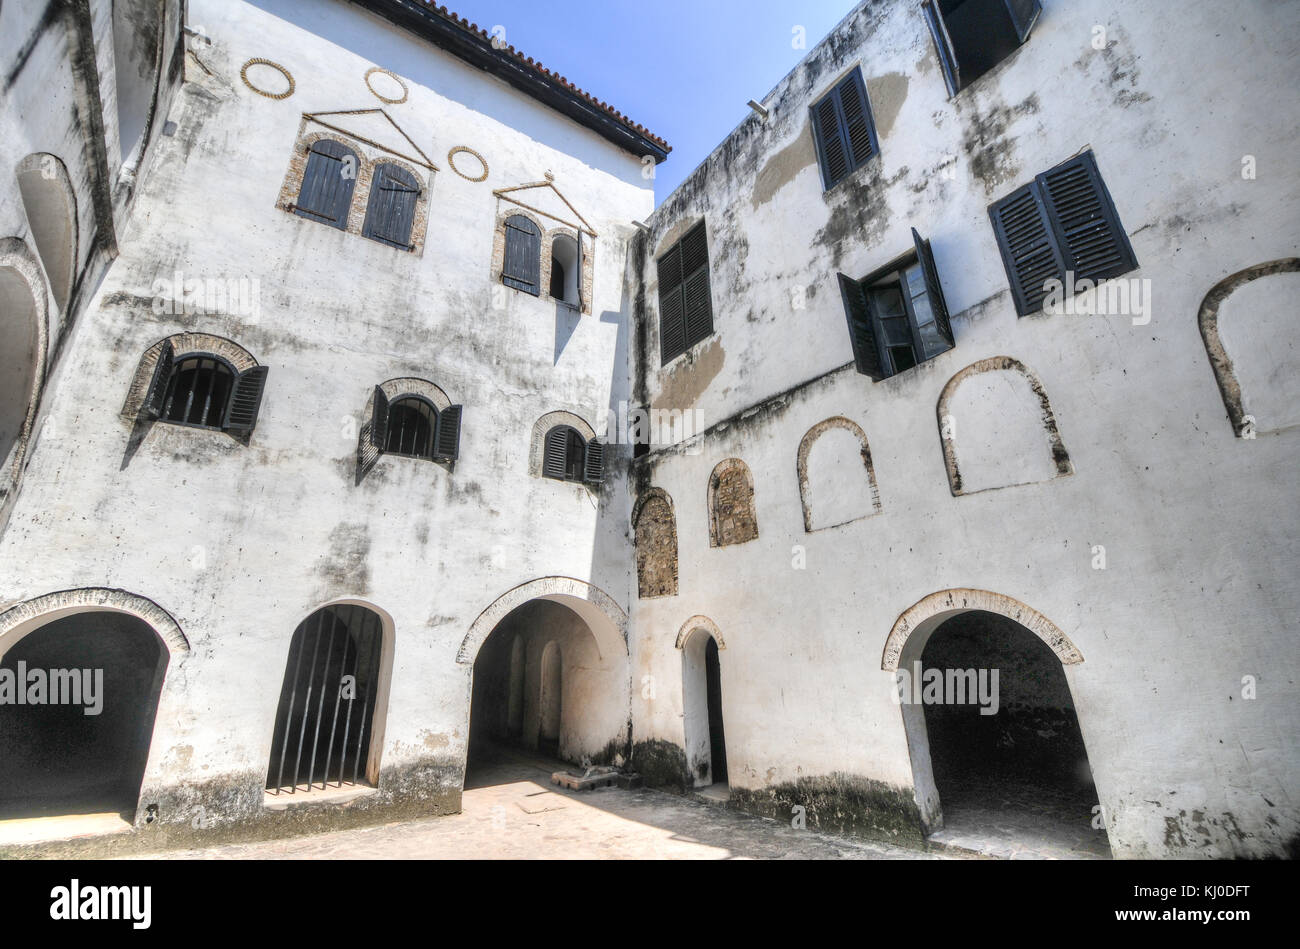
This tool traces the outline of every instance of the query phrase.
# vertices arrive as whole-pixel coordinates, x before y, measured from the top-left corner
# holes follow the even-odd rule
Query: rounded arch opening
[[[35,413],[36,391],[42,372],[43,313],[37,296],[29,277],[14,266],[0,263],[0,466],[0,472],[14,476],[20,460],[21,450]],[[0,488],[5,486],[5,479],[0,479]]]
[[[726,648],[716,625],[706,617],[698,616],[687,621],[678,633],[677,648],[682,652],[682,692],[683,734],[687,767],[695,787],[717,787],[724,795],[729,782],[724,723],[721,650]]]
[[[122,168],[133,168],[137,163],[147,135],[155,103],[161,49],[163,5],[151,0],[112,0],[112,24],[118,129]]]
[[[49,281],[54,303],[60,312],[65,314],[75,276],[78,242],[77,209],[75,196],[66,167],[60,159],[48,152],[28,155],[18,166],[17,177],[21,197],[33,240]]]

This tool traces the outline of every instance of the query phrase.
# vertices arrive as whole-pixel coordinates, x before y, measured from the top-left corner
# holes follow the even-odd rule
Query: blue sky
[[[445,0],[447,7],[490,32],[497,24],[506,28],[506,41],[667,140],[674,150],[656,174],[656,203],[661,202],[748,113],[747,100],[760,99],[855,5],[854,0],[536,0]],[[806,49],[796,49],[793,44],[795,26],[804,27]]]

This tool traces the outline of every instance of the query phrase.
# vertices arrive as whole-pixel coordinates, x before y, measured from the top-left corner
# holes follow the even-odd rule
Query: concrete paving
[[[786,824],[742,814],[720,804],[649,789],[624,790],[613,787],[575,793],[550,784],[550,773],[568,766],[505,752],[489,765],[470,773],[460,814],[300,838],[227,845],[154,855],[166,859],[486,859],[937,859],[934,854],[791,828]]]

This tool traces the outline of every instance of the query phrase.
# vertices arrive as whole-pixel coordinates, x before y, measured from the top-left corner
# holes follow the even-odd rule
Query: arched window
[[[603,462],[604,445],[594,440],[586,441],[578,430],[568,425],[557,425],[548,431],[545,442],[542,472],[544,477],[566,481],[595,483],[603,480],[604,469]]]
[[[540,295],[540,258],[541,236],[539,227],[524,215],[513,215],[504,222],[505,241],[502,280],[508,286],[535,295]]]
[[[371,739],[376,727],[376,703],[383,664],[383,631],[379,614],[362,606],[348,604],[324,607],[303,621],[294,632],[281,692],[266,783],[267,789],[278,793],[373,781],[378,767],[371,768]]]
[[[458,455],[462,405],[448,405],[440,411],[429,399],[419,395],[406,395],[390,400],[381,386],[375,386],[371,423],[371,445],[379,452],[433,460],[455,460]]]
[[[294,213],[342,229],[347,229],[348,215],[359,164],[356,152],[337,141],[321,139],[308,146],[308,159],[297,201],[293,207]]]
[[[421,191],[419,182],[409,171],[395,164],[387,163],[377,165],[373,175],[362,236],[405,250],[412,250],[411,235],[417,201]]]
[[[187,426],[238,432],[251,432],[255,426],[267,374],[267,366],[254,366],[238,374],[226,359],[207,353],[188,353],[177,359],[170,339],[162,346],[142,407],[145,418]]]
[[[28,156],[18,165],[17,176],[20,193],[36,249],[44,266],[56,304],[62,313],[66,309],[75,275],[77,252],[77,209],[74,191],[64,163],[53,154],[36,153]]]
[[[581,269],[578,243],[572,238],[565,235],[557,235],[552,241],[551,256],[550,296],[554,299],[576,306],[580,306],[579,285],[581,278]]]

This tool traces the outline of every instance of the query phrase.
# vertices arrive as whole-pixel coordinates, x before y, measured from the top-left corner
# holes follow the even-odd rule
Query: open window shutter
[[[1136,259],[1096,166],[1092,152],[1085,152],[1037,177],[1036,182],[1055,226],[1056,234],[1063,248],[1066,268],[1072,270],[1076,279],[1098,280],[1119,275],[1136,268]]]
[[[839,123],[835,100],[837,96],[833,93],[823,98],[812,110],[814,136],[822,166],[825,189],[829,189],[849,172],[849,158]]]
[[[709,264],[706,228],[702,222],[690,231],[681,241],[681,265],[683,276],[684,319],[685,327],[685,349],[713,334]]]
[[[859,282],[841,273],[838,277],[843,298],[853,353],[857,371],[877,381],[886,378],[882,366],[874,329],[864,290]]]
[[[1064,280],[1065,261],[1036,186],[1031,183],[989,207],[996,238],[1003,258],[1018,315],[1022,316],[1040,311],[1047,292],[1043,284],[1050,279]]]
[[[659,290],[661,359],[663,365],[686,350],[685,305],[682,285],[683,279],[681,253],[681,243],[675,246],[657,262]]]
[[[584,276],[585,270],[583,254],[583,234],[581,229],[577,229],[577,270],[576,281],[578,310],[580,314],[585,311],[584,296]]]
[[[378,453],[385,450],[387,442],[387,433],[390,404],[389,400],[382,388],[376,384],[374,391],[371,422],[371,443]]]
[[[563,426],[557,426],[548,432],[545,439],[543,467],[543,473],[545,477],[561,479],[565,478],[567,467],[566,461],[568,434],[568,429]]]
[[[584,471],[584,481],[591,483],[598,483],[604,480],[604,445],[594,439],[587,443],[586,449]]]
[[[928,240],[922,240],[918,232],[913,227],[912,234],[919,262],[921,266],[931,309],[934,315],[937,328],[940,334],[951,347],[955,344],[948,311]]]
[[[1018,36],[1020,43],[1026,42],[1041,12],[1041,5],[1040,0],[1004,0],[1006,8]]]
[[[523,216],[514,216],[505,221],[505,247],[502,278],[506,285],[534,295],[539,295],[540,279],[540,235],[535,224]]]
[[[454,461],[458,456],[462,409],[462,405],[450,405],[439,413],[439,418],[435,449],[435,456]]]
[[[158,419],[162,413],[167,389],[175,363],[174,349],[170,340],[166,340],[161,347],[141,409],[144,416],[150,419]]]
[[[859,167],[872,157],[877,149],[876,136],[866,91],[860,70],[856,68],[837,88],[851,163],[850,170]]]
[[[961,89],[960,68],[951,39],[942,15],[938,7],[938,0],[929,0],[923,5],[924,12],[934,38],[938,55],[950,96],[954,96]]]
[[[232,431],[252,431],[256,423],[268,371],[267,366],[253,366],[236,377],[224,419],[223,428]]]

